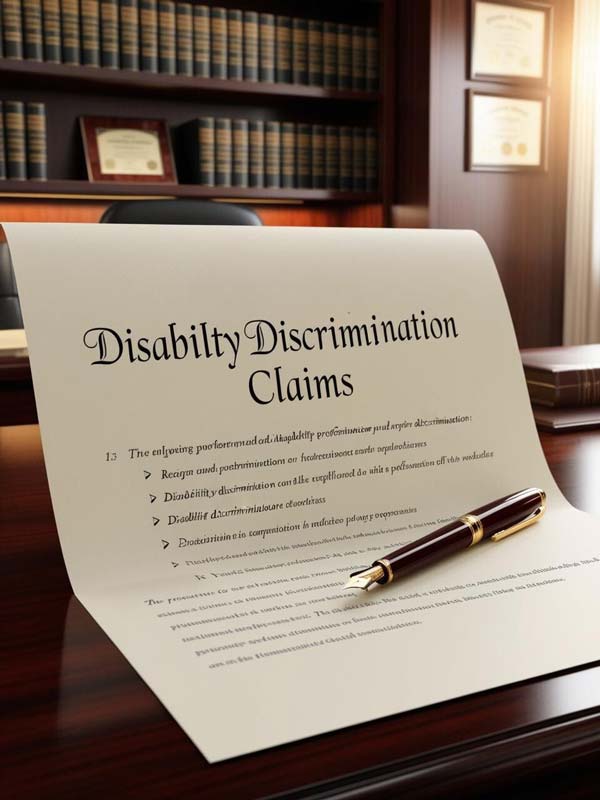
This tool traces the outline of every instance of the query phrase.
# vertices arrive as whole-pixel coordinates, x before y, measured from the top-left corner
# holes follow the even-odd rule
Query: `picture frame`
[[[465,168],[469,171],[526,172],[543,172],[547,170],[547,141],[549,102],[546,96],[527,95],[468,90],[466,106],[467,110]]]
[[[470,29],[469,78],[473,80],[519,84],[533,86],[548,86],[550,80],[552,28],[553,22],[553,7],[546,3],[533,0],[471,0]]]
[[[168,126],[165,120],[91,116],[86,116],[79,119],[84,149],[88,180],[92,182],[121,182],[177,184],[177,177]]]

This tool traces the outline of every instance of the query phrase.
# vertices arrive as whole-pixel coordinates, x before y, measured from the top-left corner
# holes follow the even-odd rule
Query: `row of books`
[[[206,186],[286,188],[322,188],[346,191],[377,191],[377,131],[372,127],[340,126],[288,122],[202,117],[184,124],[178,129],[180,162],[179,173],[186,181]]]
[[[343,89],[375,91],[378,85],[378,38],[375,28],[342,24],[168,0],[0,0],[0,56],[13,59],[27,59],[57,63],[240,80],[291,83]]]
[[[36,180],[46,180],[47,175],[46,112],[44,103],[5,100],[0,102],[0,179],[24,180],[28,178]]]

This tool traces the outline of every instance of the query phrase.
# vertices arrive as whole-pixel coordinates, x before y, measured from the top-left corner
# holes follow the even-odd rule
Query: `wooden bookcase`
[[[262,83],[55,64],[23,60],[0,59],[1,99],[45,102],[47,111],[48,181],[0,181],[0,217],[7,219],[53,219],[49,203],[57,209],[56,219],[63,219],[60,208],[68,208],[68,219],[78,218],[74,205],[82,208],[81,218],[86,220],[113,199],[129,197],[195,197],[242,201],[258,207],[267,222],[289,221],[292,208],[303,212],[296,215],[301,224],[365,225],[389,224],[394,190],[395,49],[395,0],[360,0],[350,3],[333,0],[212,0],[202,0],[208,4],[378,27],[380,38],[380,89],[375,92],[337,90],[290,84]],[[377,192],[344,192],[321,189],[253,189],[129,183],[89,183],[77,118],[83,115],[165,118],[171,130],[197,116],[208,115],[344,125],[376,126],[379,138],[379,186]]]

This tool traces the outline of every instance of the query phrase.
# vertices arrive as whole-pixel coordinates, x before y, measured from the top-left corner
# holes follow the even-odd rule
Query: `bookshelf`
[[[1,99],[45,103],[47,115],[48,181],[0,180],[0,198],[3,211],[8,201],[27,205],[27,218],[35,219],[35,199],[46,205],[50,202],[87,203],[130,197],[191,197],[239,200],[251,205],[288,206],[303,205],[318,212],[319,224],[362,224],[365,219],[389,223],[394,185],[394,38],[395,0],[363,0],[350,4],[334,0],[296,2],[292,0],[203,0],[203,4],[375,27],[379,36],[379,88],[376,92],[316,86],[188,76],[0,58]],[[302,122],[311,124],[371,126],[378,130],[378,191],[341,191],[329,189],[209,187],[182,183],[175,185],[124,183],[96,183],[88,182],[78,120],[80,116],[120,116],[166,120],[172,132],[189,119],[206,116]],[[177,136],[172,139],[177,154]]]

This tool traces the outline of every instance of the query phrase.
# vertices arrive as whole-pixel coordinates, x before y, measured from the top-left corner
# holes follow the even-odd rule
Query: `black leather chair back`
[[[0,329],[4,330],[11,329],[18,329],[23,328],[23,321],[17,291],[16,283],[11,260],[9,248],[7,242],[0,242]]]
[[[238,205],[191,199],[166,199],[164,200],[137,200],[116,202],[107,208],[100,219],[100,223],[161,224],[200,225],[262,225],[260,217],[251,209]]]

